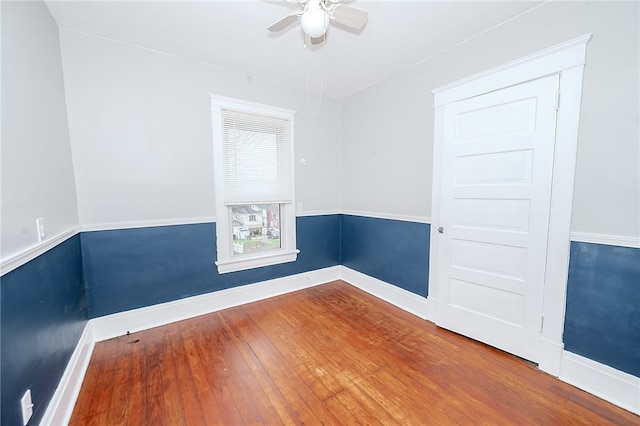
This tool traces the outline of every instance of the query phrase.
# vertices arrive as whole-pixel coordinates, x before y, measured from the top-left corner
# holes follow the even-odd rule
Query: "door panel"
[[[454,186],[471,185],[486,185],[491,184],[496,185],[505,184],[530,183],[532,170],[533,156],[533,149],[508,152],[500,152],[492,154],[482,153],[456,156],[454,161]]]
[[[460,114],[457,119],[458,121],[456,144],[464,143],[468,143],[480,137],[502,135],[513,135],[521,133],[527,133],[534,127],[532,123],[535,121],[534,106],[535,102],[535,98],[531,98],[503,104],[497,104],[485,107],[474,109]]]
[[[539,360],[540,330],[547,244],[555,132],[558,77],[552,76],[450,104],[445,106],[443,112],[443,131],[440,218],[444,233],[438,235],[438,285],[436,324],[534,361]]]
[[[486,286],[478,285],[477,281],[474,283],[452,279],[450,285],[450,291],[449,296],[451,305],[461,309],[465,309],[477,314],[493,318],[497,320],[506,322],[518,327],[522,326],[523,296],[509,291],[500,290],[490,285]]]
[[[460,228],[460,227],[480,230],[507,231],[528,233],[529,200],[507,200],[485,199],[454,199],[452,207],[456,214],[452,219],[452,223],[453,227]]]
[[[451,249],[451,258],[450,267],[455,274],[457,268],[471,269],[480,273],[500,275],[506,277],[520,279],[524,279],[526,275],[526,268],[527,252],[526,248],[500,244],[495,242],[489,242],[488,238],[484,238],[484,242],[472,241],[468,239],[456,238],[452,238]]]

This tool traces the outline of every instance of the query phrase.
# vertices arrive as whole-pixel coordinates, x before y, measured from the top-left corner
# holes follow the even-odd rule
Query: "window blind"
[[[256,114],[222,109],[223,151],[224,199],[225,205],[263,203],[292,203],[292,169],[290,124],[288,120]]]

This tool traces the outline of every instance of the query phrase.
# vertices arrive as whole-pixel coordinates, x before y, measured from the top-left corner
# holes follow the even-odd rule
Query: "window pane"
[[[280,208],[280,204],[259,204],[255,205],[239,205],[231,206],[232,220],[233,250],[233,255],[239,255],[277,249],[281,248],[280,237],[280,219],[281,215]]]

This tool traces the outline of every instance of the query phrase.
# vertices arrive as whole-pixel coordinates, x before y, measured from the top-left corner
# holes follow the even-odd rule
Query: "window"
[[[293,112],[275,107],[211,95],[216,203],[217,264],[219,273],[230,272],[294,261],[297,257],[295,229],[293,156]]]

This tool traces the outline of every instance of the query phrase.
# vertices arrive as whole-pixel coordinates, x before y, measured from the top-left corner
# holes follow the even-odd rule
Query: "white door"
[[[440,223],[434,224],[442,233],[436,233],[438,256],[437,274],[438,286],[436,324],[535,362],[539,359],[542,305],[548,235],[556,120],[556,103],[559,81],[557,75],[524,83],[497,91],[445,105],[443,111],[441,175]]]

